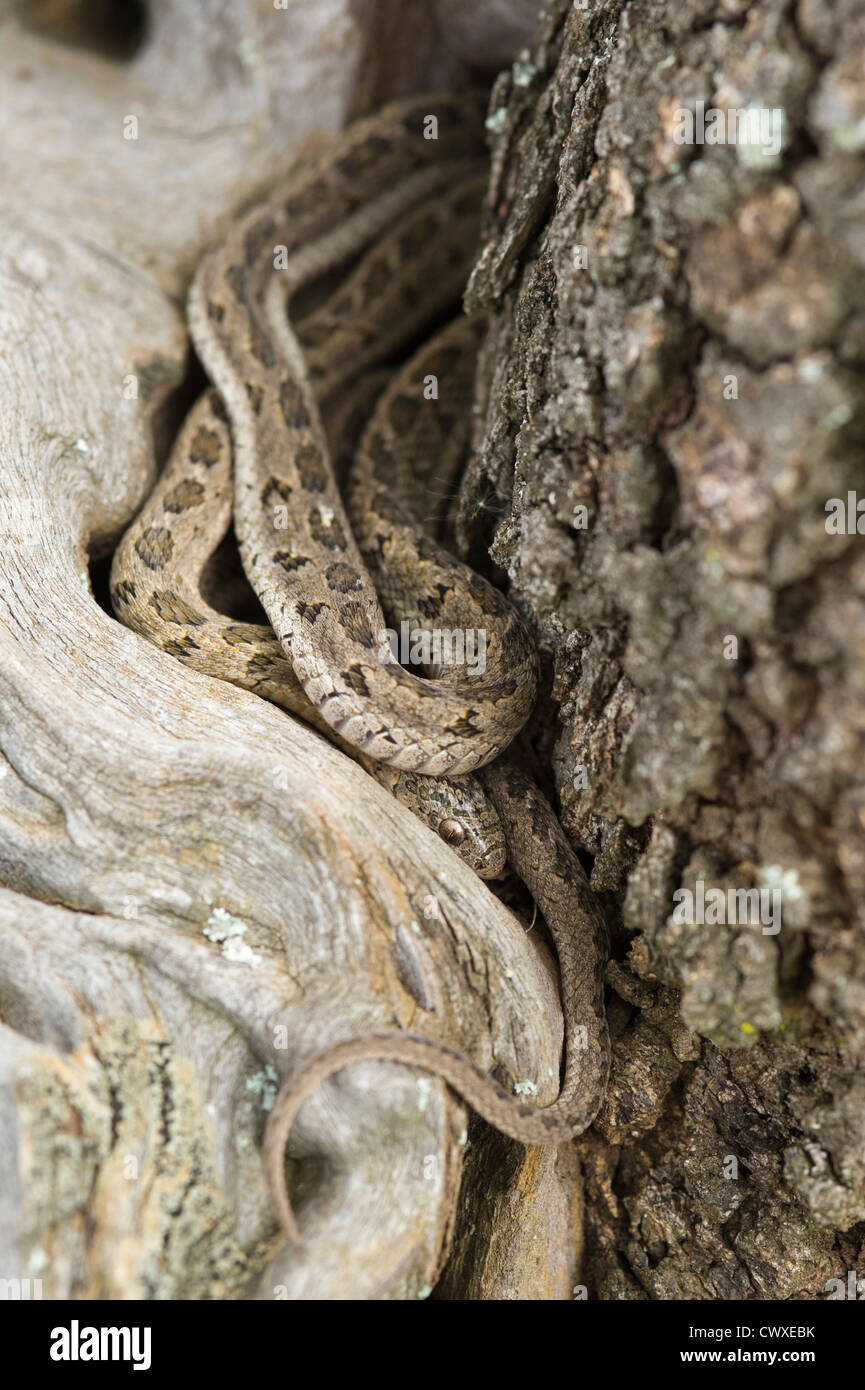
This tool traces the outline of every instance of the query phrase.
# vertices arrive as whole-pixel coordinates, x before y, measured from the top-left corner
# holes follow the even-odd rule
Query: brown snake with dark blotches
[[[357,320],[342,338],[313,315],[304,356],[271,287],[275,246],[286,248],[284,291],[302,285],[361,250],[391,223],[469,173],[464,161],[478,154],[466,101],[427,96],[390,107],[348,130],[335,153],[274,200],[244,217],[221,247],[204,258],[190,295],[190,322],[198,351],[226,406],[234,453],[234,517],[244,568],[280,640],[203,607],[200,565],[184,595],[172,574],[171,525],[145,525],[114,569],[113,590],[117,610],[129,621],[135,610],[144,569],[169,580],[157,595],[151,583],[146,603],[159,618],[163,646],[196,665],[195,639],[219,629],[223,660],[200,667],[295,708],[275,691],[274,670],[292,667],[314,714],[363,756],[412,773],[460,773],[474,767],[502,823],[511,863],[543,910],[559,956],[565,1029],[564,1074],[558,1100],[543,1109],[518,1098],[457,1051],[432,1039],[400,1033],[366,1035],[336,1045],[302,1063],[283,1085],[270,1116],[264,1143],[265,1169],[277,1214],[291,1239],[298,1235],[285,1187],[284,1152],[292,1120],[312,1088],[354,1060],[392,1060],[442,1076],[479,1114],[503,1132],[526,1143],[560,1144],[591,1124],[606,1092],[610,1050],[602,995],[607,931],[583,870],[546,800],[526,776],[502,762],[489,766],[527,718],[535,693],[536,655],[524,627],[498,592],[419,533],[412,507],[399,504],[393,434],[401,385],[386,392],[363,436],[353,488],[358,545],[350,530],[332,474],[313,387],[321,398],[342,381],[346,357],[380,361],[394,345],[365,339]],[[404,670],[381,642],[383,615],[362,559],[375,560],[389,552],[378,579],[387,587],[395,568],[402,576],[388,597],[388,608],[450,628],[485,628],[491,655],[485,679],[449,670],[435,683]],[[202,507],[221,508],[217,542],[227,523],[227,484],[224,473],[163,479],[158,503],[163,519]],[[177,453],[204,469],[227,468],[227,436],[216,396],[198,404]],[[428,265],[435,251],[421,214],[404,236],[406,257],[421,244]],[[423,140],[424,124],[431,111],[439,118],[439,141]],[[278,530],[273,517],[280,504],[291,514],[291,530]],[[235,656],[245,643],[247,664],[239,680]],[[371,278],[374,255],[354,273]]]
[[[381,607],[352,534],[331,470],[321,421],[309,386],[305,359],[286,323],[267,311],[276,248],[285,248],[278,282],[286,293],[346,259],[388,227],[407,208],[478,167],[477,125],[462,98],[435,98],[438,139],[426,140],[419,103],[398,104],[351,128],[335,154],[292,185],[290,192],[243,217],[223,244],[204,258],[190,290],[189,323],[198,352],[229,413],[234,453],[234,524],[245,570],[311,704],[337,733],[368,757],[402,769],[433,774],[468,772],[497,756],[525,723],[534,701],[538,666],[533,644],[517,616],[492,586],[475,577],[468,585],[452,560],[441,566],[438,627],[489,631],[486,674],[430,682],[403,668],[380,637],[385,627]],[[436,238],[428,239],[425,272],[432,277],[444,271],[432,263],[440,249]],[[282,502],[291,509],[291,532],[275,528],[274,511]],[[404,303],[395,298],[394,313],[407,313],[409,281],[402,276]]]
[[[607,928],[580,864],[546,800],[528,777],[499,761],[479,774],[504,825],[510,863],[531,891],[542,910],[553,937],[559,960],[565,1031],[564,1047],[565,1067],[559,1095],[553,1104],[541,1108],[517,1097],[461,1053],[436,1040],[403,1033],[371,1034],[332,1046],[298,1066],[280,1090],[269,1119],[264,1142],[265,1169],[274,1206],[287,1236],[295,1242],[299,1238],[285,1183],[284,1161],[287,1139],[296,1114],[307,1097],[324,1079],[353,1062],[383,1059],[417,1067],[443,1078],[474,1110],[503,1133],[526,1144],[559,1145],[583,1132],[593,1121],[605,1096],[611,1056],[604,1004],[604,977],[607,954]]]

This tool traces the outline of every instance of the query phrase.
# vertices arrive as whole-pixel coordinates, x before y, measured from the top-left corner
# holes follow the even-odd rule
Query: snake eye
[[[463,843],[466,838],[466,831],[463,825],[455,819],[451,818],[447,818],[442,821],[438,828],[438,832],[443,840],[448,844],[455,847]]]

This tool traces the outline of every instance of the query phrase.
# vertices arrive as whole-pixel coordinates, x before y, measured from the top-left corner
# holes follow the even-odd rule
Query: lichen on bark
[[[859,485],[865,427],[862,205],[865,17],[855,3],[718,0],[578,6],[552,3],[538,42],[495,87],[490,117],[494,172],[486,239],[469,291],[469,305],[491,312],[476,454],[460,495],[460,543],[480,563],[487,548],[534,627],[545,663],[549,701],[529,735],[538,766],[553,778],[564,825],[594,861],[593,879],[617,924],[610,980],[615,1057],[609,1100],[585,1148],[589,1181],[589,1270],[601,1298],[819,1297],[828,1276],[845,1272],[865,1233],[865,1113],[860,1075],[865,1047],[865,975],[862,738],[865,561],[860,536],[831,534],[824,505]],[[673,892],[712,887],[780,893],[782,925],[675,921]],[[775,112],[757,143],[681,144],[674,138],[681,111],[707,107]]]

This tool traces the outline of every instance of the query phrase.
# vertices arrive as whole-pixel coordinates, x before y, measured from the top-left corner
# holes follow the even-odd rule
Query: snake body
[[[193,283],[187,309],[197,351],[229,410],[234,451],[234,519],[242,564],[308,698],[329,726],[368,757],[405,770],[435,774],[468,772],[499,755],[526,720],[535,698],[537,658],[527,632],[493,587],[476,577],[467,584],[449,559],[440,570],[442,626],[488,632],[486,675],[427,681],[400,665],[380,636],[385,627],[381,607],[351,531],[328,461],[325,438],[301,349],[288,326],[273,313],[274,247],[284,247],[286,264],[279,277],[286,291],[313,279],[383,231],[408,207],[440,190],[477,165],[480,154],[477,112],[457,97],[426,98],[438,123],[436,140],[425,139],[425,113],[416,101],[398,104],[351,128],[333,159],[311,171],[284,194],[244,217],[219,248],[205,256]],[[274,528],[275,508],[288,503],[293,525],[290,536]],[[402,319],[414,312],[415,288],[406,280],[399,308]],[[439,223],[427,254],[448,246],[447,223]]]
[[[230,526],[232,501],[232,452],[228,420],[217,392],[207,390],[190,410],[157,485],[117,549],[112,566],[111,589],[113,608],[124,623],[193,669],[249,690],[293,713],[337,744],[443,839],[482,878],[498,878],[505,868],[506,850],[500,819],[474,776],[434,777],[374,762],[337,735],[308,700],[285,653],[269,625],[230,618],[206,600],[208,565]],[[419,455],[430,442],[430,430],[445,434],[453,455],[448,469],[436,476],[445,484],[461,457],[465,430],[458,427],[468,363],[473,361],[477,330],[467,321],[458,321],[439,334],[399,374],[377,412],[387,416],[375,429],[388,434],[397,403],[416,406],[411,420],[400,429],[400,442],[409,458]],[[425,411],[418,406],[418,377],[436,367],[450,404],[446,411]],[[378,556],[375,568],[377,583],[384,570]]]
[[[152,501],[114,562],[113,591],[117,612],[191,665],[254,690],[322,728],[364,762],[417,785],[450,774],[451,789],[472,785],[460,775],[474,768],[503,829],[510,861],[541,907],[558,951],[565,1022],[564,1072],[558,1099],[544,1109],[520,1099],[453,1048],[428,1038],[395,1032],[350,1039],[306,1060],[287,1080],[273,1106],[264,1141],[265,1169],[276,1212],[292,1240],[298,1233],[285,1188],[284,1151],[293,1118],[313,1087],[355,1060],[392,1060],[440,1075],[491,1124],[524,1143],[559,1144],[581,1132],[594,1119],[606,1089],[610,1052],[602,994],[607,931],[581,866],[545,799],[528,778],[496,757],[519,730],[534,701],[537,667],[533,645],[518,618],[499,593],[423,534],[416,482],[460,430],[455,417],[437,416],[438,437],[424,437],[434,416],[419,408],[419,372],[447,373],[470,328],[446,330],[387,387],[361,439],[349,486],[352,533],[332,472],[318,404],[337,394],[359,360],[374,366],[434,314],[401,272],[405,261],[439,259],[432,281],[454,273],[458,255],[447,234],[454,217],[453,191],[471,183],[478,151],[471,101],[429,96],[395,105],[349,130],[333,156],[239,222],[222,245],[205,257],[189,295],[190,324],[199,354],[216,387],[195,406]],[[404,669],[382,644],[383,617],[370,569],[389,616],[487,632],[489,661],[483,679],[450,666],[431,681]],[[237,622],[207,605],[205,564],[229,523],[233,469],[234,523],[245,571],[274,629]],[[375,245],[333,296],[302,323],[303,347],[285,315],[285,295],[355,256],[370,241]],[[414,485],[406,486],[405,445],[414,438]],[[440,140],[424,141],[425,116],[438,116]],[[285,246],[284,272],[273,276],[273,248]],[[280,507],[291,516],[288,531],[274,524]]]
[[[462,1054],[437,1040],[405,1033],[372,1034],[329,1047],[296,1068],[277,1096],[265,1132],[264,1165],[274,1209],[289,1240],[300,1238],[285,1185],[285,1149],[293,1120],[309,1094],[334,1072],[359,1061],[382,1060],[414,1066],[441,1077],[488,1122],[507,1135],[527,1144],[560,1145],[584,1131],[596,1116],[606,1092],[610,1063],[610,1048],[604,1004],[604,973],[607,954],[607,928],[580,864],[546,800],[530,780],[515,769],[498,762],[479,774],[504,824],[510,862],[530,890],[544,914],[558,952],[565,1023],[564,1072],[559,1095],[553,1104],[540,1108],[517,1097]]]

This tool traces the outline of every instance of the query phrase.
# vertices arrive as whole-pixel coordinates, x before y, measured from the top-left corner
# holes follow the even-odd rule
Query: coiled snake
[[[495,589],[424,535],[418,498],[434,452],[458,464],[467,438],[467,371],[477,345],[478,325],[459,319],[411,358],[382,396],[362,436],[350,483],[353,533],[337,488],[319,405],[347,392],[351,376],[383,362],[441,316],[464,282],[466,233],[479,215],[479,109],[472,98],[428,95],[393,105],[349,129],[332,156],[293,180],[287,191],[239,220],[224,243],[204,258],[189,295],[189,320],[198,352],[214,385],[192,409],[157,489],[118,550],[111,577],[117,615],[189,665],[257,691],[318,726],[407,801],[485,877],[500,873],[505,852],[544,913],[558,952],[565,1023],[565,1070],[558,1100],[542,1109],[521,1100],[445,1043],[401,1033],[366,1035],[335,1046],[301,1064],[280,1091],[267,1126],[263,1159],[275,1207],[287,1235],[298,1236],[285,1188],[284,1151],[293,1118],[312,1087],[352,1061],[382,1058],[418,1066],[443,1078],[491,1124],[522,1142],[559,1144],[584,1130],[597,1113],[608,1083],[609,1047],[603,999],[606,928],[583,871],[545,799],[527,777],[498,758],[527,718],[535,697],[537,666],[533,644],[517,615]],[[390,617],[449,631],[482,631],[486,637],[486,671],[444,662],[432,680],[405,669],[392,653],[370,569]],[[273,629],[223,616],[207,603],[207,565],[231,519],[245,570]],[[336,292],[302,321],[303,348],[285,315],[285,297],[352,260],[354,268]],[[448,384],[434,411],[425,406],[421,387],[431,378]]]

